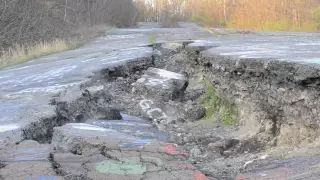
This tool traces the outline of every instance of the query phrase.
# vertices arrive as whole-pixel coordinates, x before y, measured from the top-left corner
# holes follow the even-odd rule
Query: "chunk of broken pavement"
[[[0,179],[9,180],[24,179],[28,180],[39,179],[49,179],[62,180],[62,177],[57,177],[55,172],[49,160],[50,153],[52,153],[53,149],[51,145],[45,144],[39,144],[37,141],[28,140],[20,143],[21,144],[6,147],[0,150]]]
[[[111,108],[105,108],[99,107],[101,108],[98,108],[94,118],[104,120],[121,120],[122,118],[121,113],[120,115],[120,111],[119,109]]]
[[[40,161],[45,162],[45,161],[49,162],[49,156],[50,154],[53,150],[52,146],[48,144],[39,144],[38,142],[30,140],[26,140],[17,145],[11,146],[5,148],[0,151],[0,162],[8,163],[19,162],[36,161]]]
[[[157,96],[162,98],[167,101],[170,100],[174,100],[181,97],[186,89],[188,85],[188,80],[186,76],[185,75],[156,68],[148,68],[148,69],[143,76],[139,79],[137,81],[134,85],[135,91],[141,94],[149,96]]]
[[[52,140],[52,145],[60,152],[70,152],[76,154],[82,154],[91,153],[95,150],[107,145],[108,148],[117,148],[121,143],[130,142],[138,138],[116,131],[117,130],[108,129],[93,125],[82,123],[71,123],[60,127],[55,127]]]
[[[198,103],[193,103],[190,101],[188,101],[184,106],[184,111],[183,116],[184,116],[186,120],[193,121],[199,120],[200,119],[205,116],[206,110],[203,106],[196,104]]]

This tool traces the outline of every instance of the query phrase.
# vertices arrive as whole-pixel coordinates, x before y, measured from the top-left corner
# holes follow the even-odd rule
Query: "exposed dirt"
[[[286,124],[284,111],[278,106],[273,106],[271,101],[267,101],[263,95],[253,94],[262,92],[267,93],[272,92],[272,87],[263,91],[258,89],[252,90],[253,95],[249,95],[247,90],[242,91],[246,96],[236,96],[240,89],[248,86],[253,87],[256,82],[267,79],[262,85],[271,84],[279,88],[281,80],[285,81],[281,75],[276,75],[278,80],[276,84],[266,77],[265,72],[273,73],[268,70],[259,72],[260,64],[251,63],[252,67],[235,65],[238,68],[228,68],[231,62],[218,59],[210,60],[201,56],[201,52],[205,51],[208,47],[186,47],[187,43],[158,44],[154,46],[154,57],[134,61],[97,72],[91,80],[81,85],[80,89],[70,89],[60,93],[52,99],[52,105],[56,106],[56,115],[30,125],[24,130],[24,136],[26,140],[35,140],[41,143],[50,143],[56,150],[51,152],[49,160],[57,176],[67,179],[98,179],[102,177],[112,179],[171,179],[218,179],[231,180],[236,178],[239,174],[249,172],[255,162],[269,158],[260,154],[267,149],[278,145],[283,138]],[[217,89],[217,94],[211,95],[219,99],[217,105],[226,106],[229,102],[234,114],[230,115],[231,120],[225,121],[225,112],[217,107],[220,111],[215,111],[212,116],[207,117],[209,109],[205,107],[201,99],[208,90],[204,85],[209,83]],[[307,78],[296,82],[301,90],[306,84],[316,88],[315,81]],[[116,174],[110,167],[106,173],[104,166],[120,166]],[[124,123],[136,123],[139,128],[130,128]],[[133,164],[137,165],[134,170],[124,170]],[[246,102],[241,106],[237,103],[239,99]],[[149,121],[134,119],[138,117]],[[222,64],[216,67],[216,61]],[[252,132],[250,126],[255,126]],[[168,136],[162,136],[164,131]],[[6,162],[1,168],[6,168]],[[102,166],[103,172],[98,170]],[[155,127],[163,132],[158,132]]]

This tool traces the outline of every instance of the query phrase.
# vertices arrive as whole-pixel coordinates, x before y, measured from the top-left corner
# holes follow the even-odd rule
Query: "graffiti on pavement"
[[[195,175],[194,176],[194,180],[208,180],[208,179],[204,174],[199,171],[196,171]]]
[[[21,149],[14,151],[10,152],[7,156],[8,157],[8,161],[16,162],[25,161],[42,161],[40,160],[46,161],[47,159],[47,154],[49,150],[48,148],[24,148],[26,149]]]
[[[123,175],[127,174],[136,175],[141,175],[146,172],[147,168],[141,161],[140,157],[132,157],[130,158],[123,158],[119,160],[121,161],[109,160],[103,161],[96,164],[96,168],[98,172],[109,174],[116,174]],[[148,162],[152,161],[151,162],[155,163],[159,166],[163,165],[162,164],[162,162],[159,158],[153,157],[142,157],[142,161]]]
[[[149,117],[154,119],[159,120],[166,119],[167,117],[167,115],[159,108],[151,108],[151,104],[152,105],[155,103],[151,100],[145,99],[141,101],[140,100],[139,106],[140,104],[141,109],[146,112]]]
[[[27,178],[23,180],[55,180],[58,178],[55,176],[39,176],[41,177],[33,178]]]
[[[122,175],[127,174],[140,175],[146,172],[146,166],[145,166],[140,163],[140,159],[138,157],[135,157],[131,158],[124,158],[120,160],[122,161],[108,160],[104,161],[96,164],[96,168],[99,172],[103,173],[118,174]]]
[[[187,152],[183,152],[177,151],[176,146],[175,144],[166,143],[162,143],[164,146],[166,154],[167,153],[173,155],[181,155],[188,156],[188,153]]]
[[[144,139],[146,140],[137,140],[133,142],[127,143],[123,143],[119,145],[120,148],[129,149],[141,149],[145,146],[143,145],[149,144],[153,141],[149,139]]]

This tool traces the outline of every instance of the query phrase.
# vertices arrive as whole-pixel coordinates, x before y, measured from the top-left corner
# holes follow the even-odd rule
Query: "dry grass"
[[[2,56],[0,58],[0,68],[2,68],[13,65],[21,63],[34,58],[66,50],[70,49],[72,46],[65,40],[61,39],[57,39],[51,42],[42,42],[32,45],[24,44],[26,45],[21,45],[17,44],[2,52]]]
[[[58,39],[48,42],[41,42],[33,44],[27,44],[21,45],[17,44],[7,49],[0,52],[0,69],[10,66],[22,63],[35,58],[68,50],[75,48],[84,44],[89,40],[100,35],[105,32],[108,26],[99,26],[90,28],[80,27],[75,34],[77,36],[68,40],[64,39]]]

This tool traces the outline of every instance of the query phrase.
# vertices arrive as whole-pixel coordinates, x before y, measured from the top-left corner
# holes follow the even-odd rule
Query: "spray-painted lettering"
[[[155,103],[151,100],[145,99],[141,101],[140,100],[139,106],[140,104],[141,109],[146,112],[149,117],[156,120],[162,120],[167,118],[167,115],[161,110],[163,109],[157,108],[152,108],[152,105]]]

